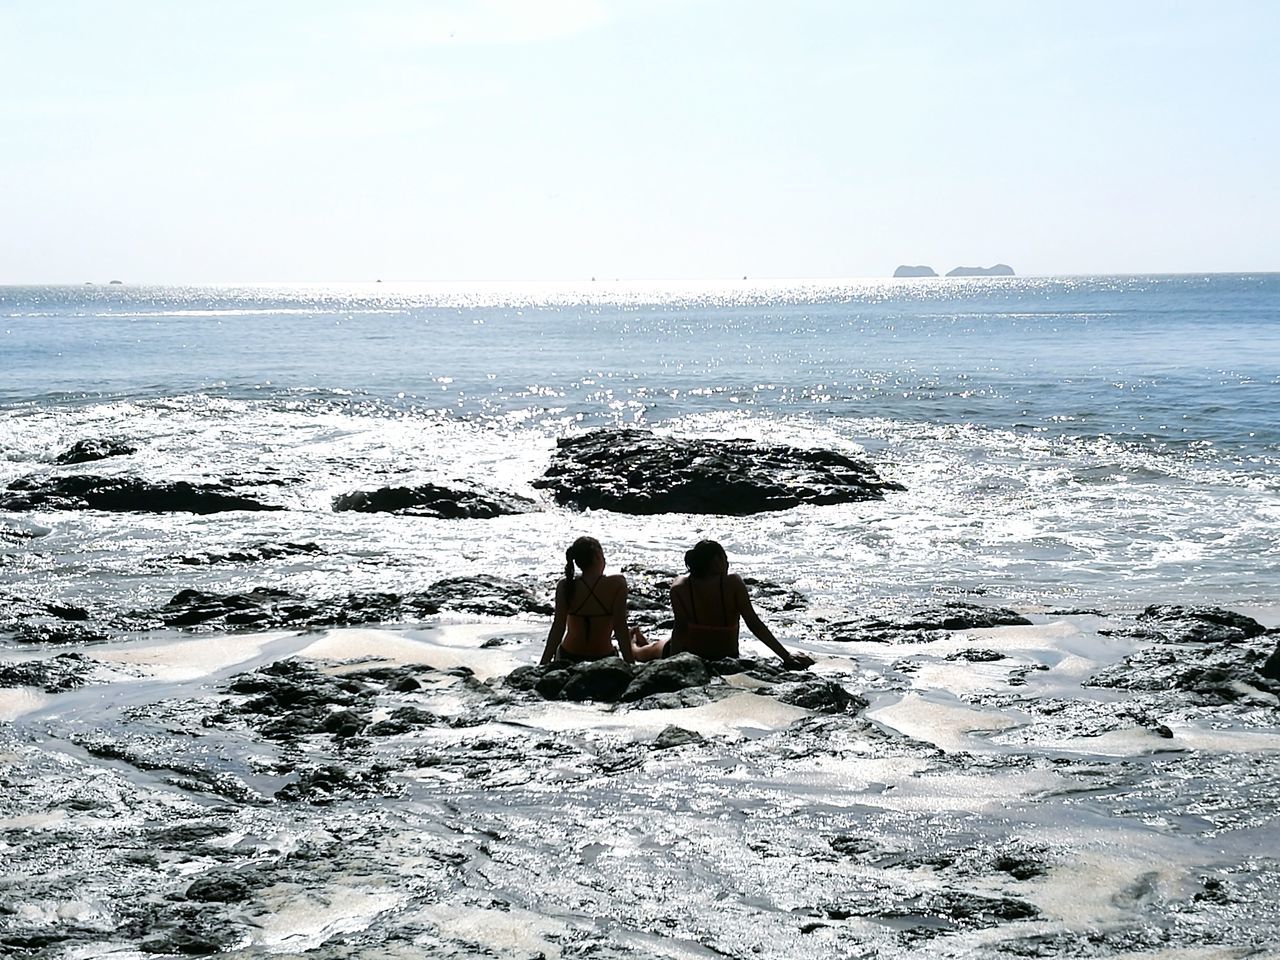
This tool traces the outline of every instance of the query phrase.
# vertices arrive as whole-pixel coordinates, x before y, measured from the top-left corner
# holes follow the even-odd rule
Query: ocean
[[[226,591],[266,582],[311,593],[407,589],[449,574],[555,577],[566,542],[586,532],[605,542],[612,566],[676,567],[690,541],[707,535],[725,542],[736,569],[793,586],[835,613],[893,608],[940,595],[979,595],[1029,609],[1080,606],[1122,609],[1160,601],[1272,606],[1280,595],[1280,416],[1280,274],[883,281],[517,284],[101,285],[0,288],[0,484],[60,470],[228,482],[289,508],[282,513],[191,516],[35,512],[0,516],[9,529],[42,534],[3,545],[0,585],[62,601],[123,606],[157,602],[187,586]],[[633,425],[679,436],[746,437],[856,453],[908,489],[881,502],[815,507],[747,518],[634,517],[561,509],[529,485],[545,468],[556,439],[604,425]],[[480,522],[332,513],[332,498],[352,490],[421,482],[482,483],[544,501],[542,512]],[[190,567],[182,557],[282,540],[315,542],[324,552],[244,566]],[[69,469],[50,461],[78,439],[123,439],[138,453]]]

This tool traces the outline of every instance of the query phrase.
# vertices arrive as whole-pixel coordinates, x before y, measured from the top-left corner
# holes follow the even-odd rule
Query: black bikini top
[[[568,616],[577,616],[586,621],[586,628],[589,636],[591,628],[591,623],[594,618],[605,616],[606,617],[612,616],[612,609],[604,603],[596,593],[593,586],[581,578],[577,578],[587,587],[587,594],[578,605],[576,609],[569,612]],[[581,612],[589,600],[594,600],[597,605],[603,608],[604,612],[593,614],[589,614]],[[572,581],[568,589],[572,590]],[[597,586],[600,581],[596,580]]]

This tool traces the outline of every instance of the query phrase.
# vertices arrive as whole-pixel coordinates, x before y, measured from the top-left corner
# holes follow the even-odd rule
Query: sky
[[[1007,262],[1023,275],[1280,270],[1280,4],[1271,0],[1058,2],[803,0],[351,0],[0,0],[0,283],[157,282],[828,278],[887,276],[900,263],[950,267]]]

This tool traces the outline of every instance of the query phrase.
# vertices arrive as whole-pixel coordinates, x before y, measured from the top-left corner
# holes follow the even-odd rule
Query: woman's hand
[[[789,653],[781,658],[784,666],[790,669],[802,670],[814,665],[816,661],[810,655],[800,652],[795,653]]]

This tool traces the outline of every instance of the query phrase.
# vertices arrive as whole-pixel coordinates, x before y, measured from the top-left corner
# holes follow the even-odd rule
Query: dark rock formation
[[[310,600],[284,590],[260,587],[243,594],[216,594],[195,590],[184,590],[174,596],[165,607],[155,611],[135,613],[139,617],[153,616],[167,627],[209,626],[223,629],[242,628],[262,629],[284,627],[345,625],[419,619],[439,611],[435,603],[390,593],[354,594],[321,600]]]
[[[684,654],[632,666],[615,657],[582,664],[556,662],[546,665],[517,667],[504,681],[509,690],[535,694],[545,699],[629,703],[640,708],[674,708],[704,703],[713,696],[732,692],[717,678],[741,672],[770,685],[757,692],[776,695],[780,700],[820,712],[831,713],[852,711],[866,706],[866,701],[833,681],[798,671],[792,671],[778,663],[729,658],[707,662],[692,654]]]
[[[998,651],[986,648],[969,648],[950,654],[945,658],[949,661],[992,662],[1006,659],[1006,655]]]
[[[37,659],[12,662],[0,662],[0,688],[6,687],[27,686],[37,687],[51,693],[63,692],[89,683],[101,664],[78,653],[67,653],[45,659]]]
[[[1015,276],[1013,269],[1005,264],[999,263],[989,267],[973,267],[959,266],[947,272],[946,277],[980,277],[987,276],[1010,277]]]
[[[463,612],[494,616],[513,616],[526,613],[549,616],[554,612],[553,606],[527,586],[517,581],[488,575],[476,575],[442,579],[435,582],[415,598],[415,602]]]
[[[1162,606],[1148,607],[1138,619],[1138,627],[1114,632],[1152,641],[1150,645],[1092,677],[1086,685],[1142,691],[1180,691],[1191,696],[1194,702],[1212,705],[1246,700],[1280,706],[1280,647],[1275,646],[1271,633],[1251,618],[1218,608]]]
[[[235,676],[228,684],[225,691],[244,699],[223,701],[219,712],[205,719],[206,725],[225,726],[233,717],[242,719],[267,739],[288,742],[309,736],[330,736],[340,741],[361,735],[388,736],[402,734],[416,727],[434,725],[441,722],[435,715],[412,706],[396,707],[387,719],[372,724],[372,712],[378,695],[421,687],[416,676],[470,676],[463,668],[440,672],[426,666],[382,667],[333,675],[308,662],[287,658],[252,672]]]
[[[44,644],[55,645],[104,643],[113,639],[110,634],[102,630],[76,623],[29,623],[20,624],[13,628],[11,636],[15,642],[27,644]]]
[[[1259,636],[1266,631],[1263,625],[1251,618],[1222,608],[1196,605],[1150,605],[1138,615],[1134,626],[1099,630],[1103,635],[1118,635],[1150,640],[1160,643],[1233,643]]]
[[[265,629],[285,627],[320,627],[421,620],[444,609],[487,615],[508,617],[524,613],[549,615],[553,608],[528,587],[516,581],[482,575],[439,580],[423,591],[405,594],[387,593],[355,593],[330,598],[309,598],[282,589],[259,587],[245,593],[219,594],[187,589],[176,594],[165,606],[153,611],[135,611],[131,616],[140,623],[173,627],[202,627],[224,629]]]
[[[942,637],[945,631],[952,631],[1012,625],[1030,625],[1031,621],[1007,608],[985,607],[962,602],[949,602],[940,606],[924,609],[905,617],[889,619],[871,617],[832,623],[826,627],[827,639],[839,642],[927,642]]]
[[[663,750],[685,745],[691,743],[699,743],[704,741],[704,737],[700,733],[673,725],[668,725],[657,735],[650,745],[652,750]]]
[[[537,508],[537,504],[528,498],[479,488],[453,489],[429,483],[414,487],[385,487],[370,491],[359,490],[334,498],[333,506],[334,511],[388,512],[400,515],[452,519],[483,519],[506,515],[531,512]]]
[[[893,278],[922,278],[937,277],[938,275],[932,267],[923,265],[900,265],[895,270],[893,274]]]
[[[1280,681],[1280,641],[1277,645],[1264,664],[1260,671],[1261,675],[1269,680]]]
[[[115,456],[129,455],[136,452],[136,448],[117,440],[96,438],[78,441],[54,459],[54,463],[61,465],[69,465],[99,460]]]
[[[199,566],[232,563],[252,563],[278,559],[286,556],[323,554],[324,550],[314,543],[302,543],[282,542],[261,544],[241,550],[234,550],[224,553],[204,553],[177,557],[176,562],[185,565]]]
[[[821,713],[832,714],[854,712],[863,709],[868,705],[868,701],[859,695],[851,694],[841,685],[833,681],[820,678],[807,678],[803,681],[789,684],[786,688],[778,692],[777,696],[780,701]]]
[[[184,481],[169,483],[152,483],[138,478],[75,475],[43,478],[23,478],[12,482],[4,492],[0,492],[0,510],[21,511],[39,509],[69,510],[90,509],[109,511],[154,512],[184,512],[203,514],[227,511],[284,510],[282,506],[270,505],[234,494],[230,488],[220,484],[194,484]]]
[[[686,513],[736,516],[787,509],[804,503],[827,504],[883,498],[885,492],[904,489],[898,484],[884,480],[869,466],[837,452],[760,444],[743,440],[682,440],[660,437],[644,431],[622,429],[598,431],[560,440],[552,463],[535,486],[551,490],[557,503],[583,509],[601,509],[633,514]]]
[[[639,666],[621,697],[622,701],[635,701],[655,694],[672,692],[709,683],[712,675],[705,660],[693,654],[683,653],[671,657],[648,662]]]

